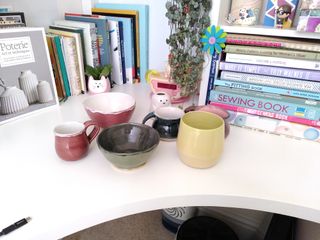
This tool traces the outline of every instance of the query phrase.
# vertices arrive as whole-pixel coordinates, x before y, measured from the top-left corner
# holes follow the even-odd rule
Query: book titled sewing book
[[[272,94],[261,93],[253,91],[247,91],[239,89],[235,89],[218,86],[216,86],[214,90],[211,91],[210,98],[210,102],[215,102],[249,108],[289,116],[297,117],[310,120],[320,121],[320,114],[319,107],[320,105],[318,101],[310,100],[303,99]]]
[[[270,66],[284,67],[314,70],[320,70],[320,61],[303,60],[297,59],[293,59],[274,57],[264,56],[252,55],[242,54],[228,53],[227,52],[225,61],[228,62],[242,63],[249,64],[258,64]]]
[[[110,50],[110,47],[108,29],[107,21],[103,19],[101,19],[97,16],[93,15],[89,15],[73,13],[65,13],[65,19],[67,20],[85,22],[90,22],[95,24],[97,29],[97,35],[99,54],[101,65],[111,64]]]
[[[126,10],[133,10],[138,12],[139,36],[139,45],[140,51],[139,49],[140,61],[140,78],[142,82],[146,82],[145,75],[147,71],[149,68],[149,6],[144,4],[125,4],[103,3],[97,3],[96,5],[95,3],[95,8],[114,10],[119,10],[123,11],[124,15]],[[96,12],[94,8],[92,12]]]
[[[228,71],[246,73],[250,73],[254,74],[274,76],[279,77],[308,80],[313,81],[320,81],[320,71],[307,70],[303,69],[290,68],[278,67],[259,65],[246,64],[240,63],[236,63],[220,61],[219,65],[219,69]]]
[[[289,89],[300,90],[318,93],[319,95],[320,91],[320,82],[307,81],[294,79],[275,77],[263,75],[259,75],[243,73],[224,71],[222,71],[220,77],[221,79],[242,82],[246,82],[248,83],[264,85],[274,87],[281,87]]]

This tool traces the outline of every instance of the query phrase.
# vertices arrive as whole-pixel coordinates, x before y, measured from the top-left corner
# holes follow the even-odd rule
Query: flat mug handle
[[[86,135],[88,139],[89,144],[93,141],[95,137],[99,134],[100,128],[96,122],[92,121],[86,121],[85,123],[84,121],[85,129],[85,133],[89,127],[92,126],[93,126],[93,127],[92,131],[88,134],[86,132]]]
[[[155,112],[151,112],[147,114],[144,118],[142,122],[142,124],[145,124],[149,119],[154,118],[157,116],[153,113]]]

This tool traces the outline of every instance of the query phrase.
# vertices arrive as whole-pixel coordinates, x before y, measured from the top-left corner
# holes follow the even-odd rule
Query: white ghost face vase
[[[93,79],[93,78],[94,77],[90,76],[88,81],[88,85],[89,93],[94,94],[96,94],[110,91],[110,84],[109,79],[102,76],[100,80]]]
[[[152,95],[151,103],[152,101],[152,109],[154,110],[159,107],[170,106],[171,104],[170,97],[167,93],[163,92],[157,92]]]

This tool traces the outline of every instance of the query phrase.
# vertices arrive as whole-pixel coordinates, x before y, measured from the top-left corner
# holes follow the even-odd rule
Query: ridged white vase
[[[38,96],[37,87],[38,83],[37,76],[30,70],[25,70],[27,71],[22,71],[20,76],[19,77],[19,83],[20,87],[24,92],[27,98],[29,105],[38,101]]]
[[[7,87],[0,97],[1,109],[1,114],[5,115],[15,113],[20,111],[28,107],[29,105],[26,97],[24,93],[21,89],[19,89],[16,87]]]
[[[37,86],[37,89],[39,98],[39,102],[42,103],[46,103],[52,101],[53,99],[52,90],[51,92],[50,84],[46,81],[40,81]]]

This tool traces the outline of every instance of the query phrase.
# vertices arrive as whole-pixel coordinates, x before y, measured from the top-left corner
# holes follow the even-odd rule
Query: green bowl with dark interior
[[[139,167],[146,163],[158,145],[160,140],[159,134],[156,130],[151,127],[147,125],[135,123],[124,123],[122,124],[117,124],[103,130],[99,135],[97,140],[98,146],[100,150],[107,160],[111,162],[115,167],[123,169],[131,169]]]

